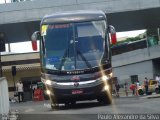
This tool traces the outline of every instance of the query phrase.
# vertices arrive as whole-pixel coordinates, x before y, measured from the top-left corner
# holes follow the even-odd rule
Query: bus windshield
[[[42,56],[42,65],[43,65],[45,69],[70,71],[71,70],[80,70],[90,68],[97,67],[101,65],[105,59],[104,60],[105,42],[105,34],[106,26],[105,21],[101,20],[102,21],[94,21],[78,23],[60,24],[54,24],[42,25],[41,29],[42,41],[42,45],[41,49],[43,49]]]

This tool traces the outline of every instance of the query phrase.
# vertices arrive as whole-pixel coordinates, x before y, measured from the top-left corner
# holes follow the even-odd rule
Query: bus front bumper
[[[111,87],[109,85],[99,84],[99,85],[91,87],[79,88],[69,88],[71,89],[67,88],[67,89],[54,88],[50,86],[47,86],[47,90],[46,92],[50,97],[50,98],[55,100],[58,103],[62,103],[74,101],[75,101],[92,100],[100,98],[104,96],[105,95],[111,94]]]

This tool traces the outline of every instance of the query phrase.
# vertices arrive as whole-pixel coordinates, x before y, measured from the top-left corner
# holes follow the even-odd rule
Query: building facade
[[[160,75],[160,56],[159,51],[160,53],[160,45],[156,45],[148,48],[139,49],[132,51],[128,52],[113,56],[112,59],[112,64],[113,68],[114,76],[118,78],[119,82],[122,84],[124,84],[124,82],[128,82],[129,83],[133,82],[140,81],[140,83],[144,83],[143,82],[146,76],[149,79],[154,79],[156,75]]]

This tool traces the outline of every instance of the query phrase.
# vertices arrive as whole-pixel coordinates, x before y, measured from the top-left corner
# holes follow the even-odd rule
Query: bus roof
[[[57,13],[49,15],[44,16],[44,17],[41,22],[41,24],[56,23],[62,23],[77,22],[85,21],[96,20],[102,20],[106,19],[105,13],[101,11],[97,10],[98,11],[85,11],[87,10],[83,11],[82,10],[80,11],[73,11],[65,12]]]

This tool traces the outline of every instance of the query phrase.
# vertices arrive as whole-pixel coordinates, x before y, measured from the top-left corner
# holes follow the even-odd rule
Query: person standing
[[[115,86],[116,92],[116,96],[119,97],[119,92],[120,86],[118,82],[116,82]]]
[[[137,80],[136,85],[136,96],[140,95],[139,94],[138,89],[139,91],[139,87],[140,85],[139,80]]]
[[[149,86],[148,78],[146,76],[145,79],[144,83],[146,95],[148,95],[148,84]]]
[[[126,82],[125,81],[124,88],[126,96],[128,96],[128,83]]]
[[[136,85],[134,83],[130,85],[130,88],[132,92],[133,97],[135,94]]]
[[[16,89],[18,93],[18,99],[19,103],[22,102],[23,102],[23,84],[20,80],[16,85]]]
[[[159,79],[159,75],[156,75],[155,79],[158,83]]]
[[[158,77],[158,84],[159,94],[160,92],[160,74]]]

